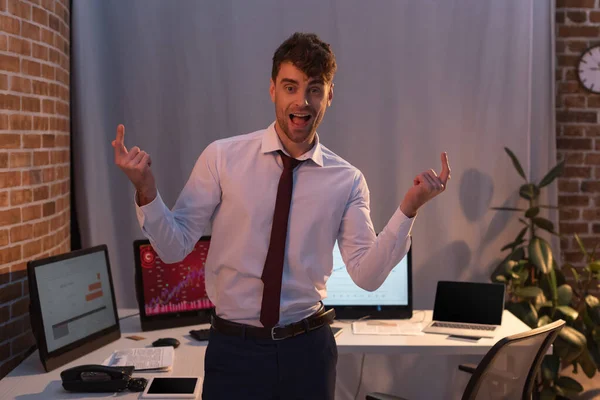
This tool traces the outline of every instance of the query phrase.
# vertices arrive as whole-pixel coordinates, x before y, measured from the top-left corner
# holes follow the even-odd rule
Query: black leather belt
[[[231,336],[238,336],[244,338],[282,340],[302,334],[319,328],[327,324],[331,324],[335,317],[335,311],[333,308],[326,311],[324,309],[300,321],[285,326],[269,328],[252,326],[233,322],[223,319],[215,315],[211,317],[211,327],[220,333]]]

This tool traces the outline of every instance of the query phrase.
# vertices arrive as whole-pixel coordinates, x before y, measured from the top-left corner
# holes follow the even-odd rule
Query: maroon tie
[[[283,164],[283,170],[279,182],[276,200],[269,246],[263,272],[261,278],[264,284],[260,318],[260,320],[264,327],[273,328],[279,320],[281,289],[283,269],[289,214],[293,185],[293,169],[303,161],[289,157],[279,150]]]

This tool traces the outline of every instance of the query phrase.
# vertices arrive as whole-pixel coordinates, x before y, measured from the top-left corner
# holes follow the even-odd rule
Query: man
[[[201,154],[173,209],[169,210],[162,201],[155,184],[149,155],[137,147],[127,150],[124,144],[124,127],[120,124],[114,144],[116,162],[136,187],[136,209],[142,231],[165,262],[178,262],[190,252],[208,225],[212,221],[211,244],[206,263],[207,292],[216,309],[205,359],[204,399],[334,399],[337,349],[329,324],[334,313],[324,311],[321,301],[326,295],[325,283],[332,271],[332,249],[337,239],[349,273],[356,284],[367,290],[375,290],[383,283],[391,270],[406,254],[410,246],[410,231],[419,207],[444,190],[450,171],[446,154],[442,154],[442,169],[439,176],[432,170],[418,174],[399,207],[381,233],[376,236],[370,217],[368,188],[362,173],[321,144],[316,130],[333,98],[333,80],[336,69],[335,57],[329,46],[313,34],[296,33],[281,44],[274,54],[270,90],[271,99],[275,105],[276,121],[266,129],[213,142]]]

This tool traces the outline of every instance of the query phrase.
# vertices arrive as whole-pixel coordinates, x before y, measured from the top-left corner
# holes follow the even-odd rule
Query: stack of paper
[[[135,371],[171,371],[174,359],[174,349],[171,345],[166,347],[138,348],[133,348],[115,351],[108,359],[104,361],[103,365],[112,366],[134,366]]]
[[[354,334],[375,335],[423,335],[422,331],[423,327],[421,323],[417,323],[408,321],[386,321],[368,320],[366,321],[358,321],[352,323],[352,330]]]

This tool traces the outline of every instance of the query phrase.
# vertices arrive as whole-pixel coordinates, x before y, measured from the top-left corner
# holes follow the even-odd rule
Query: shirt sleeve
[[[411,242],[411,229],[416,217],[408,218],[398,207],[386,226],[377,236],[370,217],[370,194],[363,174],[357,171],[351,196],[345,210],[338,235],[338,243],[342,257],[347,267],[347,271],[354,282],[360,287],[368,291],[377,290],[383,283],[391,271],[402,259],[408,252]]]
[[[218,167],[220,156],[218,142],[213,142],[205,150],[198,159],[187,182],[179,196],[174,207],[170,211],[163,201],[159,192],[153,201],[140,207],[137,202],[137,192],[135,201],[136,213],[142,232],[149,240],[160,257],[167,263],[173,263],[183,260],[193,249],[196,243],[205,231],[215,210],[221,199],[221,189],[218,172]]]

